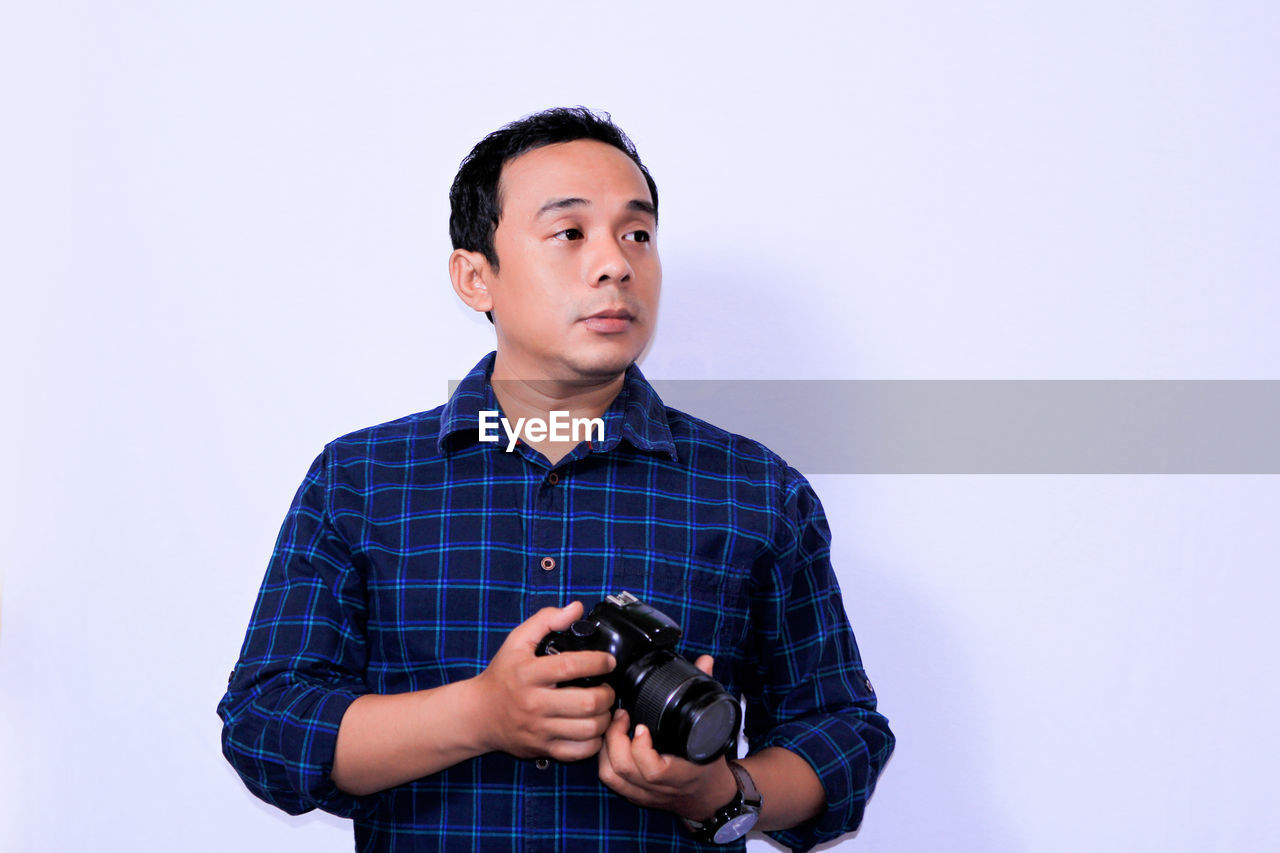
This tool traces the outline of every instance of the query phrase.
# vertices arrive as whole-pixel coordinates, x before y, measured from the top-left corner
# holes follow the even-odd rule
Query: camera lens
[[[705,763],[715,759],[735,740],[741,711],[739,704],[721,690],[718,696],[708,695],[696,710],[690,710],[685,716],[688,721],[686,740],[686,754],[690,761]]]
[[[739,704],[713,679],[703,673],[683,658],[664,649],[647,655],[628,668],[627,677],[634,689],[634,723],[646,725],[653,734],[655,749],[660,752],[677,755],[697,763],[708,763],[727,751],[736,741],[741,713]]]

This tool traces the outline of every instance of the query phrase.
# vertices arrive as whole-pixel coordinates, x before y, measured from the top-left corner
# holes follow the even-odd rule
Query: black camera
[[[567,631],[550,632],[535,649],[538,656],[576,651],[605,651],[615,656],[616,668],[606,675],[569,681],[560,686],[592,686],[607,682],[614,690],[622,707],[629,713],[633,725],[645,724],[652,734],[655,750],[702,764],[710,763],[735,746],[741,719],[741,706],[720,684],[673,650],[683,631],[671,618],[642,602],[627,591],[608,596],[591,610],[587,617],[574,623]]]

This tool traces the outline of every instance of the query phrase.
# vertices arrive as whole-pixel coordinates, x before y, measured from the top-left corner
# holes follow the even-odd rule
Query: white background
[[[220,756],[215,711],[281,518],[311,458],[339,433],[430,407],[493,344],[489,323],[461,307],[447,285],[447,188],[459,161],[485,132],[536,108],[577,103],[610,110],[633,137],[661,188],[664,323],[643,368],[653,378],[1279,378],[1280,8],[1270,2],[1005,2],[964,4],[479,3],[475,12],[423,3],[43,3],[1,19],[4,430],[1,436],[0,847],[4,850],[350,850],[350,825],[318,814],[292,819],[252,799]],[[1280,482],[1274,477],[819,477],[846,599],[870,673],[901,742],[857,836],[837,848],[864,851],[1262,851],[1280,848],[1276,669]],[[857,424],[824,424],[818,400],[811,415],[827,436]]]

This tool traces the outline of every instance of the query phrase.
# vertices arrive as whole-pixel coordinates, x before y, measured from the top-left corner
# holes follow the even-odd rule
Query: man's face
[[[652,198],[642,173],[626,154],[610,145],[592,140],[579,140],[532,149],[504,165],[499,186],[501,217],[493,238],[500,268],[485,281],[492,298],[501,373],[508,378],[595,381],[615,377],[636,359],[653,335],[661,281]]]

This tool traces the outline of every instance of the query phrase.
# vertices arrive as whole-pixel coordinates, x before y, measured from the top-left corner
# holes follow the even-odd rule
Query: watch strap
[[[719,809],[705,822],[681,818],[695,839],[705,843],[726,844],[739,839],[748,833],[758,819],[762,803],[762,797],[745,767],[730,758],[727,762],[738,789],[733,799],[727,804]]]
[[[745,803],[752,806],[758,810],[762,804],[762,798],[749,772],[735,760],[728,759],[727,763],[736,780],[741,794]]]

